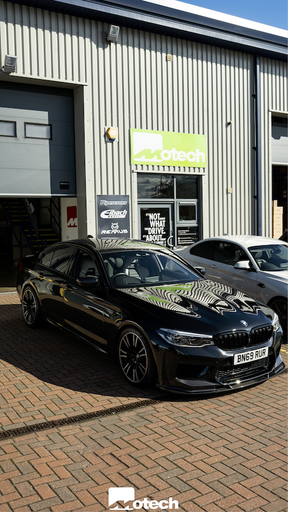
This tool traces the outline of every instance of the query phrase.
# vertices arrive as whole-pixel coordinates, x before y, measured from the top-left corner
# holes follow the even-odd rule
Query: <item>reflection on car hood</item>
[[[260,308],[257,302],[253,299],[245,294],[226,285],[207,280],[198,280],[198,281],[159,286],[134,288],[122,288],[121,292],[138,298],[144,301],[159,307],[195,317],[199,317],[198,305],[204,307],[221,315],[225,312],[234,312],[239,311],[256,315]]]

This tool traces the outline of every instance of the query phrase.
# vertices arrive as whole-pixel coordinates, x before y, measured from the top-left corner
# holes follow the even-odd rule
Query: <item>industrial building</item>
[[[287,226],[288,106],[287,61],[287,31],[279,29],[175,1],[149,0],[96,1],[76,0],[25,0],[18,2],[0,0],[0,229],[2,257],[13,261],[58,239],[64,240],[89,235],[112,238],[126,236],[175,245],[188,244],[200,238],[223,234],[254,234],[279,237]]]

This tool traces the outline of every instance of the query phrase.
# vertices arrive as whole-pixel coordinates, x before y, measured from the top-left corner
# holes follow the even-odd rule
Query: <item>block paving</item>
[[[238,392],[223,394],[202,399],[180,395],[170,395],[154,388],[142,391],[136,390],[123,380],[116,361],[51,326],[33,330],[26,327],[22,319],[19,301],[15,293],[0,294],[0,433],[19,427],[33,425],[56,419],[106,409],[107,416],[97,418],[43,431],[37,431],[0,441],[0,512],[36,512],[109,511],[108,490],[112,487],[134,487],[136,500],[174,500],[171,510],[176,510],[176,499],[182,512],[276,512],[287,511],[287,371],[260,385]],[[156,401],[144,407],[109,414],[109,409],[115,406],[145,402],[152,398]],[[288,348],[286,343],[281,348],[282,360],[287,361]],[[138,510],[153,510],[143,506]]]

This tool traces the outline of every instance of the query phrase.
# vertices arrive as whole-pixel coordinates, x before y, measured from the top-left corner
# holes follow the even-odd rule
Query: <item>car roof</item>
[[[228,241],[240,244],[244,247],[248,249],[249,247],[253,246],[272,245],[270,244],[277,245],[281,244],[283,245],[287,244],[283,241],[267,237],[251,235],[232,235],[226,234],[224,235],[202,240],[202,241],[209,240]]]
[[[60,242],[61,243],[71,243],[76,245],[80,245],[96,249],[99,253],[113,251],[144,250],[151,250],[165,252],[169,253],[171,256],[171,251],[164,246],[139,240],[129,239],[99,239],[89,236],[85,239],[78,239]]]

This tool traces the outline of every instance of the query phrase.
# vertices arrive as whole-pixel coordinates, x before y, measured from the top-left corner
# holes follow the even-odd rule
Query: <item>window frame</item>
[[[45,140],[52,140],[52,126],[51,124],[39,123],[24,122],[24,138],[26,139]],[[40,126],[50,127],[50,137],[35,137],[27,135],[26,127],[27,125]]]
[[[15,135],[9,135],[1,134],[0,132],[0,137],[6,137],[13,138],[17,138],[17,125],[16,121],[4,120],[0,119],[0,123],[9,123],[14,125],[15,129]]]
[[[69,276],[73,259],[74,259],[75,252],[75,248],[73,245],[66,243],[62,244],[59,244],[54,248],[53,255],[50,261],[50,266],[48,267],[44,265],[42,265],[46,268],[50,268],[51,272],[55,272],[61,275],[65,276]],[[67,273],[52,267],[51,264],[54,258],[56,252],[65,246],[71,249],[71,253],[67,261]]]

